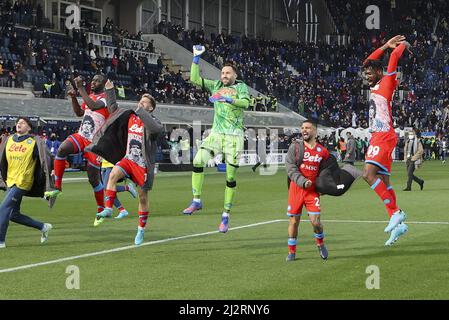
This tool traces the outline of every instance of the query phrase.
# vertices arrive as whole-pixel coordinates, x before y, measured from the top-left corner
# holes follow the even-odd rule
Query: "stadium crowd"
[[[402,32],[412,44],[412,54],[405,54],[400,63],[401,85],[394,99],[393,116],[396,125],[400,127],[416,127],[423,131],[442,133],[447,131],[449,124],[449,46],[448,39],[449,29],[448,18],[438,12],[448,12],[447,1],[437,0],[417,3],[413,9],[405,8],[402,1],[393,2],[380,0],[372,2],[390,13],[382,31],[363,28],[365,17],[359,3],[342,0],[327,1],[330,11],[342,33],[349,35],[351,40],[348,46],[334,44],[276,41],[221,34],[205,35],[203,30],[184,30],[181,26],[164,21],[155,26],[155,32],[162,33],[190,50],[193,44],[201,43],[207,47],[204,59],[219,67],[226,61],[233,61],[239,67],[240,75],[247,84],[270,97],[271,104],[265,103],[256,108],[257,102],[255,96],[252,103],[254,110],[274,111],[275,100],[308,117],[318,119],[322,124],[337,127],[368,127],[367,88],[362,79],[361,63],[373,49],[385,42],[391,30]],[[173,73],[159,58],[156,65],[149,64],[145,58],[119,54],[125,39],[141,40],[141,32],[135,35],[121,29],[108,17],[102,31],[112,36],[114,45],[118,48],[113,56],[100,57],[99,48],[87,42],[87,29],[82,29],[66,36],[52,36],[41,28],[43,19],[37,8],[30,8],[29,2],[19,1],[1,1],[1,30],[0,85],[22,87],[25,79],[32,79],[35,88],[45,97],[64,97],[66,81],[79,74],[85,76],[87,81],[95,72],[104,71],[116,82],[119,92],[119,97],[134,100],[144,91],[150,91],[158,102],[208,105],[207,95],[184,80],[181,73]],[[154,45],[150,42],[145,46],[131,45],[129,49],[154,52]],[[286,68],[287,63],[294,67],[298,73],[293,74]],[[15,24],[29,25],[30,29],[16,28]]]
[[[26,9],[19,9],[26,17],[16,14],[15,8],[26,6],[21,2],[17,1],[13,4],[9,1],[0,1],[2,17],[0,35],[1,54],[0,59],[0,86],[23,88],[26,78],[32,81],[36,92],[42,92],[42,97],[51,98],[63,98],[65,94],[65,87],[66,81],[80,75],[85,77],[87,86],[94,73],[103,72],[116,82],[119,97],[123,99],[135,100],[144,92],[151,92],[157,101],[161,103],[204,105],[209,105],[207,94],[183,79],[181,72],[175,73],[158,58],[157,64],[150,64],[145,57],[138,57],[133,54],[120,54],[122,48],[153,53],[155,50],[153,42],[144,43],[134,42],[130,44],[124,39],[141,41],[141,32],[132,34],[114,24],[113,19],[107,18],[102,33],[113,36],[111,46],[115,46],[114,55],[102,57],[99,48],[92,43],[88,43],[88,31],[96,31],[93,24],[82,23],[82,28],[67,32],[66,36],[53,34],[44,31],[42,27],[42,17],[35,18],[33,12],[41,9],[32,7],[27,2]],[[263,111],[274,111],[273,99],[269,99],[266,104],[259,103],[259,108],[252,104],[252,110]],[[30,29],[15,27],[18,25],[30,27]]]
[[[437,13],[449,11],[447,1],[437,0],[417,3],[413,10],[404,6],[404,2],[396,1],[398,6],[391,10],[390,18],[385,20],[385,30],[367,30],[364,25],[366,17],[360,3],[343,0],[327,1],[330,10],[340,30],[351,37],[350,45],[344,46],[335,44],[274,41],[222,34],[206,37],[203,30],[185,30],[179,25],[163,21],[156,26],[155,31],[163,34],[190,50],[194,43],[201,43],[207,47],[204,58],[219,68],[225,61],[234,61],[238,66],[244,81],[254,88],[266,94],[272,94],[278,98],[280,102],[303,115],[320,120],[324,124],[340,127],[368,127],[367,94],[361,95],[362,90],[368,91],[361,74],[361,64],[371,51],[386,41],[391,30],[405,34],[413,46],[412,50],[413,54],[405,55],[401,61],[402,81],[400,88],[403,96],[396,96],[394,103],[394,120],[398,127],[415,126],[424,131],[445,132],[448,126],[447,115],[449,104],[449,48],[448,37],[449,31],[447,17]],[[298,75],[291,74],[285,66],[285,62],[297,69]],[[390,1],[381,0],[372,2],[384,9]]]
[[[31,7],[30,2],[17,1],[13,3],[9,1],[1,1],[0,43],[1,47],[0,68],[0,85],[5,86],[23,88],[23,83],[28,79],[32,81],[36,92],[42,92],[42,96],[53,98],[63,98],[65,94],[65,85],[66,81],[80,75],[84,76],[87,84],[94,74],[101,71],[107,73],[109,78],[115,79],[118,87],[123,86],[124,91],[119,97],[132,100],[136,100],[144,91],[149,91],[154,95],[158,102],[167,103],[186,103],[204,105],[208,103],[206,95],[183,79],[181,74],[169,70],[159,58],[156,65],[150,64],[146,58],[130,54],[120,54],[120,47],[147,52],[154,52],[154,47],[151,42],[144,48],[134,45],[124,46],[124,39],[140,40],[141,33],[134,35],[125,30],[118,28],[111,19],[107,19],[104,28],[104,33],[112,35],[113,45],[117,47],[112,57],[100,55],[99,48],[87,42],[89,28],[74,29],[69,36],[68,29],[66,36],[45,32],[42,26],[42,18],[40,14],[34,19],[33,12],[41,9]],[[21,27],[27,25],[30,29]]]

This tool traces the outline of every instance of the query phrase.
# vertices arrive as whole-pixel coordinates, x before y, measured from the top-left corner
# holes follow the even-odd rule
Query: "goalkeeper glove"
[[[205,52],[205,47],[201,45],[196,45],[194,46],[193,47],[193,63],[198,64],[199,64],[201,54]]]
[[[213,103],[219,101],[224,102],[228,102],[226,103],[232,104],[234,101],[234,99],[230,97],[224,96],[222,96],[218,94],[214,95],[213,94],[210,98],[209,96],[209,101]]]

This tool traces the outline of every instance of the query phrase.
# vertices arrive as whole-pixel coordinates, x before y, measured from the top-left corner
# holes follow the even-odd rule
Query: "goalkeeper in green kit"
[[[223,154],[226,164],[226,182],[224,208],[219,231],[224,233],[228,231],[229,225],[229,213],[233,203],[236,187],[236,172],[239,166],[239,158],[244,146],[244,128],[243,123],[244,115],[244,111],[249,105],[250,98],[247,87],[242,81],[236,80],[237,76],[237,70],[235,66],[230,63],[225,63],[222,68],[220,80],[213,81],[200,77],[199,62],[200,56],[205,50],[204,46],[197,45],[193,47],[193,61],[190,74],[190,81],[197,86],[211,93],[209,100],[214,104],[215,111],[213,124],[210,135],[203,142],[193,161],[192,185],[193,193],[193,200],[189,206],[182,213],[190,215],[197,211],[202,209],[201,195],[204,178],[204,167],[207,162],[217,154]]]

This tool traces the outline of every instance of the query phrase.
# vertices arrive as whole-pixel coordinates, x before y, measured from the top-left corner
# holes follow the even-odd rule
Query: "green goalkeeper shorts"
[[[213,151],[214,155],[221,154],[227,163],[235,166],[239,165],[240,156],[243,150],[244,144],[244,140],[242,135],[233,135],[211,132],[201,145],[201,148],[209,151]]]

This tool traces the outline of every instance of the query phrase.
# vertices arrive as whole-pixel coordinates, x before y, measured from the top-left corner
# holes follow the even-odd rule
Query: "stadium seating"
[[[413,55],[405,54],[400,63],[402,82],[394,101],[393,116],[397,126],[417,126],[426,131],[442,131],[449,123],[444,121],[449,99],[449,85],[447,79],[449,64],[448,22],[438,12],[447,12],[447,2],[435,0],[422,3],[421,11],[425,13],[412,19],[400,1],[382,31],[373,30],[369,31],[362,27],[348,29],[348,25],[363,25],[365,16],[356,14],[360,9],[358,4],[346,5],[348,1],[340,0],[326,2],[340,32],[350,36],[352,42],[346,46],[323,42],[313,43],[273,41],[226,35],[205,35],[203,31],[186,31],[179,25],[169,24],[156,28],[189,50],[194,43],[202,43],[208,47],[203,58],[219,67],[227,60],[232,60],[237,64],[246,83],[264,94],[277,96],[279,102],[308,117],[316,118],[326,125],[337,127],[359,126],[364,127],[368,126],[366,102],[368,89],[362,82],[361,63],[372,50],[390,37],[389,30],[401,30],[413,44]],[[36,39],[35,50],[46,47],[48,64],[41,64],[41,52],[37,52],[37,68],[26,66],[26,79],[34,84],[36,91],[40,91],[47,78],[53,76],[53,62],[57,59],[60,64],[65,60],[64,49],[70,49],[73,56],[72,67],[85,77],[90,77],[98,70],[108,70],[110,75],[124,85],[127,99],[134,99],[145,90],[149,90],[159,102],[207,104],[207,94],[196,89],[178,75],[166,69],[162,62],[156,59],[157,54],[148,51],[139,35],[133,35],[110,24],[110,34],[85,33],[86,39],[80,34],[77,41],[67,35],[33,31],[42,44]],[[10,48],[0,46],[0,55],[5,62],[24,61],[23,52],[11,52]],[[22,44],[26,42],[31,32],[29,28],[16,27],[17,37]],[[90,42],[98,48],[94,67],[87,51]],[[111,65],[113,54],[117,55],[118,67]],[[142,68],[139,64],[139,56],[147,61]],[[61,77],[71,73],[63,69]],[[84,52],[77,56],[79,50]]]
[[[265,94],[274,94],[284,105],[309,117],[316,118],[328,125],[339,127],[357,126],[364,127],[368,126],[366,101],[369,90],[362,82],[361,65],[370,52],[390,37],[389,30],[400,30],[412,44],[413,55],[405,54],[400,63],[399,73],[402,82],[395,98],[394,119],[398,126],[417,126],[426,131],[443,131],[443,112],[449,104],[449,85],[443,76],[449,72],[448,23],[438,12],[447,12],[447,1],[438,1],[422,2],[420,10],[427,13],[420,15],[413,21],[410,17],[409,8],[397,1],[397,8],[390,20],[384,25],[386,30],[377,30],[367,31],[364,26],[365,16],[358,13],[365,12],[360,3],[333,0],[327,2],[333,16],[342,33],[349,31],[352,41],[348,46],[334,44],[270,41],[225,35],[226,34],[205,36],[203,31],[186,31],[179,25],[163,22],[156,29],[188,49],[195,43],[204,44],[207,48],[204,58],[209,62],[219,67],[224,62],[230,60],[237,64],[246,82]],[[434,92],[434,99],[429,98],[429,91]],[[287,64],[293,67],[297,72],[292,73]],[[435,116],[426,117],[427,113]]]

